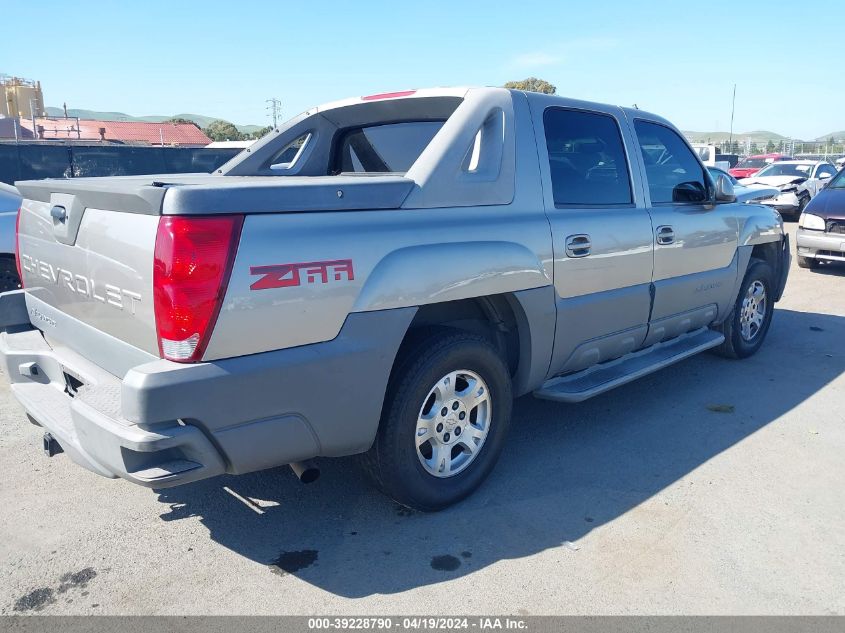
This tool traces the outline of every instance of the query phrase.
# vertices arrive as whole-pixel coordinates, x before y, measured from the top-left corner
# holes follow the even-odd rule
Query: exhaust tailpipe
[[[308,484],[317,480],[320,475],[320,471],[314,460],[304,460],[306,461],[290,463],[290,466],[297,478],[304,484]]]

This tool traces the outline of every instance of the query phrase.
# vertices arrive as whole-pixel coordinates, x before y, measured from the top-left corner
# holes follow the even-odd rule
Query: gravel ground
[[[753,359],[732,362],[705,354],[579,405],[564,405],[523,398],[516,403],[511,439],[494,474],[475,496],[448,511],[427,515],[407,511],[371,490],[351,459],[322,461],[323,475],[315,485],[301,486],[287,467],[237,478],[225,477],[160,492],[98,477],[75,466],[63,455],[48,460],[41,454],[39,429],[27,423],[5,380],[0,380],[0,609],[3,613],[86,614],[645,614],[845,614],[845,466],[845,265],[817,271],[793,269],[765,346]]]

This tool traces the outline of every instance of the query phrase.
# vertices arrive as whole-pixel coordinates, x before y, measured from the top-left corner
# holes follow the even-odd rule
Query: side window
[[[637,119],[634,124],[644,162],[652,204],[667,203],[701,203],[707,199],[707,188],[703,169],[693,153],[677,133],[665,126]]]
[[[624,205],[633,203],[628,166],[619,128],[614,118],[608,115],[556,108],[547,108],[544,113],[544,126],[549,159],[553,194],[555,205]]]
[[[816,178],[820,178],[826,175],[831,177],[836,174],[836,169],[829,165],[821,165],[817,172]]]

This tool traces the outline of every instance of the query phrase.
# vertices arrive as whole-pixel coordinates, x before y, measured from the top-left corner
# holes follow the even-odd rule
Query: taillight
[[[15,257],[16,267],[21,288],[23,288],[23,282],[20,252],[20,228],[21,208],[19,208],[16,219],[15,234]]]
[[[161,358],[182,362],[193,362],[201,359],[213,329],[225,294],[243,222],[243,215],[209,217],[185,216],[164,216],[159,220],[154,255],[153,285],[155,320]]]

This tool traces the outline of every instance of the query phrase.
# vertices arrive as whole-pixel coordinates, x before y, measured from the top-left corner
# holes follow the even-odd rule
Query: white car
[[[728,172],[717,167],[708,166],[706,167],[715,183],[716,179],[721,176],[725,177],[733,186],[735,195],[738,202],[759,202],[762,200],[771,198],[779,194],[779,189],[775,187],[763,185],[754,185],[746,186],[739,184],[739,181]]]
[[[798,217],[806,205],[825,185],[837,172],[836,167],[828,161],[811,161],[793,160],[775,162],[763,169],[752,177],[740,179],[739,183],[746,186],[757,185],[765,185],[775,187],[780,191],[779,195],[759,202],[773,207],[783,214]]]

